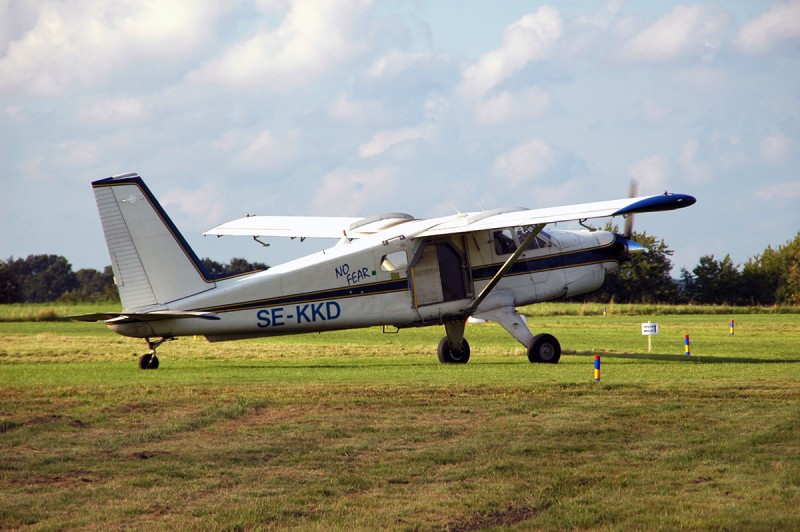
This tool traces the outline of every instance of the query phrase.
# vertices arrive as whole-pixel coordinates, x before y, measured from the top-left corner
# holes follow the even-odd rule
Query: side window
[[[397,251],[383,256],[381,260],[381,271],[391,272],[402,271],[408,268],[408,260],[406,251],[402,250]]]
[[[495,250],[497,255],[505,255],[513,253],[517,249],[517,245],[514,239],[511,229],[504,229],[503,231],[494,231],[494,240]]]
[[[550,237],[545,231],[541,231],[533,240],[529,245],[527,249],[530,250],[545,248],[548,246],[548,241],[545,239]],[[523,242],[529,234],[531,229],[528,227],[517,227],[516,229],[517,235],[519,242]]]

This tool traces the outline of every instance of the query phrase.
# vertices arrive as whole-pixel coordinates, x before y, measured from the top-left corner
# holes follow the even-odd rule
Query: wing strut
[[[525,252],[536,236],[542,231],[546,224],[541,223],[535,225],[523,242],[519,246],[516,251],[512,254],[484,288],[467,310],[468,315],[472,315],[478,307],[492,291],[502,278],[519,258]]]

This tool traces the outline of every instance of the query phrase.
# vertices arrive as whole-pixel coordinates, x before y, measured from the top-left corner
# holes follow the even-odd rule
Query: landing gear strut
[[[154,342],[149,339],[151,338],[145,338],[150,352],[145,354],[140,357],[138,363],[141,370],[151,369],[158,369],[159,365],[159,361],[156,355],[156,348],[160,346],[163,343],[170,340],[174,340],[174,337],[164,337]]]

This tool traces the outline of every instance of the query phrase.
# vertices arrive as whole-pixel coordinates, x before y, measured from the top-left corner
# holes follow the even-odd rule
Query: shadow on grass
[[[615,358],[629,360],[647,360],[665,362],[684,362],[700,364],[795,364],[800,363],[800,359],[787,359],[783,358],[775,359],[744,357],[708,356],[696,355],[690,356],[675,354],[658,354],[652,353],[648,354],[636,353],[601,353],[601,358]],[[596,353],[590,352],[565,352],[564,355],[594,357]]]

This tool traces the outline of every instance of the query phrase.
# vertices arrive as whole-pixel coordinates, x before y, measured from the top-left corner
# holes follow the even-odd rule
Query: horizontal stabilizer
[[[68,318],[75,321],[92,322],[102,321],[113,324],[126,323],[171,320],[176,319],[198,318],[209,320],[218,320],[221,318],[215,314],[206,312],[172,311],[156,311],[145,313],[97,313],[69,316]]]

